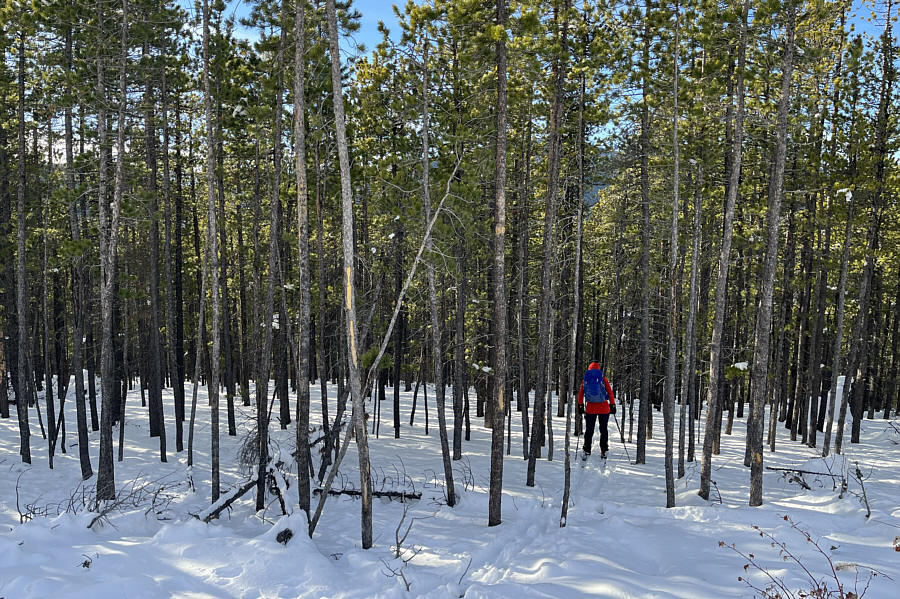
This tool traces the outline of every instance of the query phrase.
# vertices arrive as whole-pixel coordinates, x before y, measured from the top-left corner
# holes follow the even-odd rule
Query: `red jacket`
[[[601,403],[588,402],[586,406],[584,400],[584,382],[582,382],[578,395],[578,404],[584,406],[586,414],[610,414],[610,406],[615,404],[614,394],[610,384],[604,375],[603,382],[605,387],[610,401]],[[598,370],[602,367],[595,362],[589,365],[589,369]]]

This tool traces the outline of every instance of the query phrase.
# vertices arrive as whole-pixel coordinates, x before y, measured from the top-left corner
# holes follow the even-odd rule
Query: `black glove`
[[[611,414],[615,414],[616,412],[616,405],[613,403],[611,403],[610,406],[610,412]]]
[[[577,405],[576,403],[577,409],[577,414],[579,415],[583,415],[584,413],[584,408],[583,404],[578,403]]]

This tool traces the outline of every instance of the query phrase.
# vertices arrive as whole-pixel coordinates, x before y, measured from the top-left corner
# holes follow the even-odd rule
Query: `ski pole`
[[[627,449],[627,445],[625,443],[623,439],[622,431],[620,427],[618,421],[617,416],[614,412],[613,414],[617,428],[619,431],[620,440],[622,440],[624,451],[625,449],[626,457],[630,463],[630,456]]]

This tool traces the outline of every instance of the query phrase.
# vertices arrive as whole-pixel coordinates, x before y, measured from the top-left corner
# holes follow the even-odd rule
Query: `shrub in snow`
[[[722,541],[718,542],[720,547],[727,547],[746,560],[743,568],[745,572],[755,571],[758,575],[752,577],[761,580],[757,581],[752,580],[746,575],[739,576],[737,580],[744,583],[755,592],[753,596],[765,599],[799,599],[804,598],[827,599],[860,599],[865,596],[872,578],[884,574],[876,569],[854,563],[836,562],[808,532],[797,525],[789,516],[785,515],[783,519],[790,524],[791,529],[801,535],[804,540],[812,546],[819,557],[817,564],[811,563],[801,552],[790,549],[785,541],[778,540],[773,534],[763,530],[758,526],[752,526],[763,539],[769,542],[770,547],[776,550],[781,561],[793,566],[788,572],[799,575],[805,581],[802,587],[794,588],[785,578],[777,573],[783,569],[766,565],[761,556],[741,551],[733,543],[729,545]],[[843,581],[838,573],[851,571],[855,574],[852,581]],[[860,589],[860,571],[867,574]],[[823,569],[828,573],[823,576],[816,573]],[[837,549],[833,545],[830,550]]]

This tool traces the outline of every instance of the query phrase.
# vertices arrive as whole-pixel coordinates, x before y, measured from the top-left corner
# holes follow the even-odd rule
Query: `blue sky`
[[[405,6],[405,0],[354,0],[354,7],[362,14],[360,29],[354,36],[356,43],[363,44],[369,52],[382,40],[378,28],[379,21],[383,21],[391,31],[391,36],[395,39],[399,39],[399,28],[392,8],[394,4]],[[853,0],[853,10],[848,21],[854,25],[856,32],[864,32],[877,38],[883,30],[884,0]],[[243,16],[249,12],[249,3],[245,0],[226,0],[228,4],[228,13]],[[194,0],[179,0],[180,4],[190,11],[193,11]],[[896,39],[900,27],[895,27],[894,34]],[[878,11],[873,20],[872,11]],[[248,37],[256,37],[252,32]]]
[[[362,14],[360,30],[354,35],[355,43],[364,44],[369,52],[382,40],[381,35],[378,31],[378,21],[383,21],[391,31],[392,37],[399,36],[399,28],[392,7],[394,3],[389,0],[354,0],[354,7]],[[235,16],[239,18],[247,15],[250,10],[250,3],[245,0],[226,0],[228,7],[225,14]],[[194,12],[195,0],[178,0],[179,4],[189,12]],[[255,33],[246,31],[247,37],[256,38]],[[405,0],[397,3],[401,6],[405,5]]]

